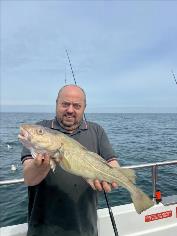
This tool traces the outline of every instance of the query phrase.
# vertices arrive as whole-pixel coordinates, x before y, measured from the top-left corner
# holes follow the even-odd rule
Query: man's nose
[[[74,108],[72,104],[70,104],[67,109],[67,112],[72,113],[74,110]]]

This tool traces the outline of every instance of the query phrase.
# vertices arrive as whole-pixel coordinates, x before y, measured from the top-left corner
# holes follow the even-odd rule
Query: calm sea
[[[111,143],[116,152],[121,165],[131,165],[156,162],[170,160],[177,160],[177,113],[173,114],[119,114],[86,114],[87,119],[98,123],[103,126],[107,133]],[[22,170],[22,166],[20,161],[21,145],[18,141],[17,137],[20,124],[25,123],[34,123],[37,121],[44,119],[52,119],[55,114],[39,113],[1,113],[0,128],[0,136],[1,140],[0,145],[0,180],[14,179],[23,177]],[[23,184],[16,184],[18,185],[6,186],[0,186],[0,227],[8,225],[23,223],[27,221],[27,187]],[[164,196],[177,194],[177,165],[159,167],[158,184],[157,182],[158,187],[162,192]],[[151,170],[149,169],[137,170],[137,185],[140,187],[152,197]],[[111,206],[128,203],[130,202],[130,197],[126,190],[119,188],[119,189],[112,191],[108,196]],[[104,198],[101,193],[99,196],[99,207],[102,208],[106,206]],[[11,171],[11,165],[17,165],[17,171]]]

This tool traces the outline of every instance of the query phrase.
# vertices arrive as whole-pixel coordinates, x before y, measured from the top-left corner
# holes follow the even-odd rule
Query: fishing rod
[[[176,84],[177,84],[177,81],[174,73],[173,70],[171,70],[173,78]]]
[[[104,189],[103,189],[106,202],[108,210],[109,210],[109,213],[112,225],[115,235],[115,236],[119,236],[118,233],[117,227],[115,221],[113,213],[111,208],[109,202],[107,195]],[[69,63],[72,74],[74,81],[75,85],[77,85],[74,73],[71,62],[68,51],[66,50],[68,49],[65,49],[66,53]],[[85,112],[84,114],[84,119],[86,122]]]
[[[74,73],[71,62],[68,51],[66,50],[68,49],[65,49],[66,53],[69,63],[72,74],[74,81],[75,85],[77,85],[77,84]],[[84,116],[83,114],[84,118],[85,122],[86,121],[86,117],[84,112]],[[65,81],[66,81],[66,80],[65,79]]]
[[[114,230],[115,236],[118,236],[118,232],[116,224],[112,210],[109,204],[109,203],[106,192],[105,191],[104,189],[104,194],[106,201],[109,212],[110,217],[112,225]]]
[[[65,68],[65,85],[67,83],[66,70],[66,65]]]
[[[71,63],[69,55],[67,49],[65,49],[66,53],[69,63],[72,74],[74,81],[75,85],[77,85],[74,73]]]

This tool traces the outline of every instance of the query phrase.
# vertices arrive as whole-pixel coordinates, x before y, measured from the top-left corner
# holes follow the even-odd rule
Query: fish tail
[[[138,214],[142,214],[140,213],[151,207],[155,204],[153,202],[144,192],[137,188],[131,195],[132,199],[133,202],[136,210]]]

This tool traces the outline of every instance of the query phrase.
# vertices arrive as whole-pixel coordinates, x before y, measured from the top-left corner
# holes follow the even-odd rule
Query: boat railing
[[[151,168],[152,187],[152,196],[155,203],[156,201],[157,184],[158,172],[158,167],[162,166],[171,165],[175,165],[177,164],[177,160],[173,160],[171,161],[167,161],[152,163],[140,164],[138,165],[124,166],[124,168],[138,169],[147,168]]]
[[[158,172],[158,167],[162,166],[171,165],[175,165],[177,164],[177,160],[173,160],[171,161],[167,161],[152,163],[141,164],[137,165],[123,166],[123,168],[137,169],[150,168],[151,168],[152,188],[152,196],[154,201],[156,201],[157,182]],[[24,179],[22,177],[21,179],[5,180],[0,181],[0,186],[9,185],[17,184],[22,183],[24,183]]]

